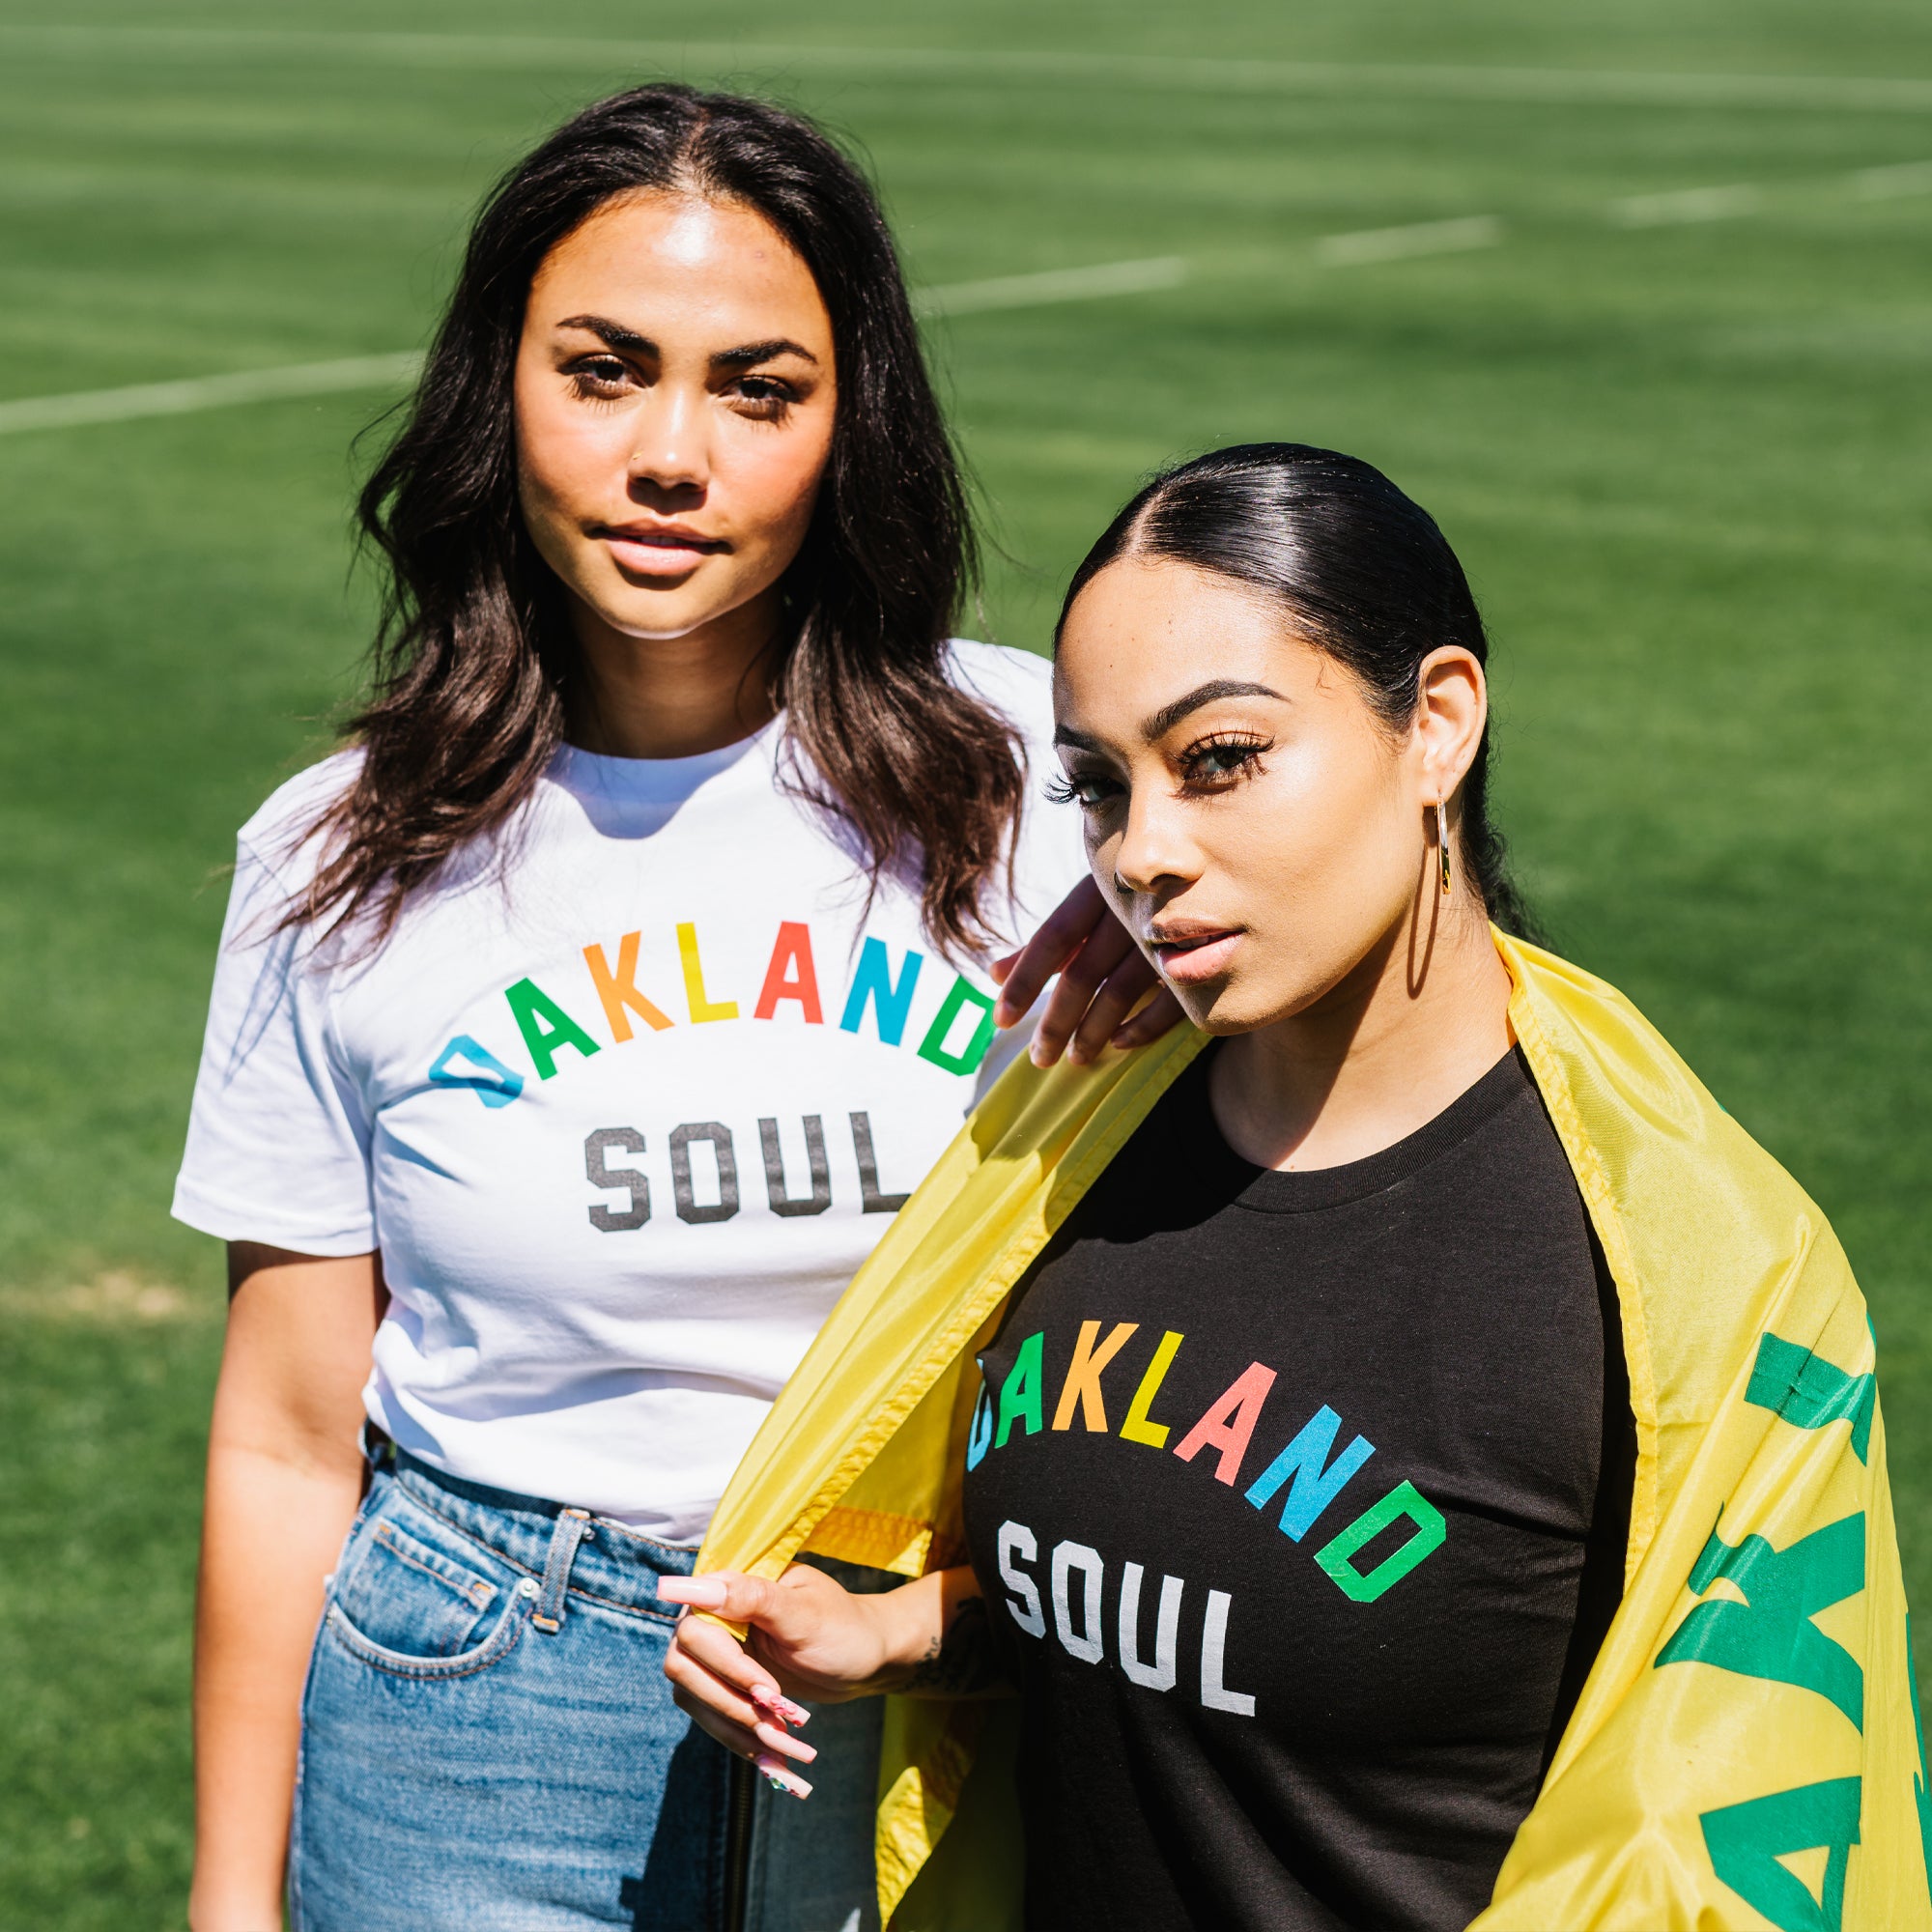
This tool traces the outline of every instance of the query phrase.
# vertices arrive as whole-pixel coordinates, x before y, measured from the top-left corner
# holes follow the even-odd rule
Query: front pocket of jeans
[[[511,1592],[497,1621],[480,1642],[466,1651],[450,1657],[429,1657],[401,1652],[377,1643],[355,1627],[336,1602],[328,1604],[325,1620],[327,1631],[351,1653],[375,1668],[399,1676],[424,1680],[464,1677],[487,1669],[506,1657],[516,1647],[537,1595],[534,1583]]]
[[[501,1592],[496,1583],[409,1533],[386,1514],[365,1529],[352,1564],[333,1590],[328,1611],[330,1625],[357,1654],[416,1672],[475,1668],[503,1632],[507,1617],[513,1634],[521,1594],[515,1591],[487,1634],[478,1635]]]

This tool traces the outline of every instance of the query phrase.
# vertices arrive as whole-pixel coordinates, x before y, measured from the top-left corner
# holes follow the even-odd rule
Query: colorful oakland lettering
[[[1317,1565],[1352,1602],[1372,1604],[1446,1541],[1446,1520],[1406,1478],[1313,1552]],[[1067,1431],[1078,1414],[1084,1430],[1165,1451],[1172,1426],[1152,1419],[1153,1405],[1185,1337],[1166,1330],[1145,1368],[1117,1433],[1109,1430],[1100,1377],[1139,1330],[1137,1322],[1115,1322],[1103,1342],[1099,1321],[1083,1321],[1055,1403],[1051,1430]],[[1334,1455],[1341,1417],[1324,1404],[1241,1493],[1253,1508],[1265,1509],[1287,1489],[1278,1526],[1292,1542],[1300,1543],[1376,1450],[1360,1434]],[[1215,1450],[1213,1479],[1235,1489],[1277,1372],[1253,1361],[1190,1427],[1171,1452],[1189,1464],[1205,1450]],[[989,1385],[982,1387],[968,1438],[967,1467],[976,1468],[987,1454],[1006,1447],[1016,1425],[1027,1436],[1041,1432],[1045,1410],[1044,1330],[1024,1338],[996,1399]],[[1408,1536],[1364,1574],[1353,1561],[1359,1552],[1405,1518],[1411,1526]]]
[[[869,1009],[874,1036],[887,1047],[902,1047],[924,957],[906,947],[895,968],[886,942],[868,934],[860,949],[837,1025],[844,1032],[861,1035]],[[582,1003],[575,1013],[554,994],[526,976],[503,990],[509,1012],[539,1081],[554,1078],[566,1052],[587,1061],[607,1045],[584,1022]],[[639,1024],[657,1034],[679,1023],[638,985],[641,929],[619,935],[612,953],[600,942],[582,949],[586,970],[611,1046],[633,1042]],[[994,1038],[994,996],[958,973],[915,1048],[919,1057],[948,1072],[966,1077],[980,1068]],[[772,1021],[781,1006],[794,1005],[803,1024],[826,1024],[810,930],[804,921],[781,921],[752,1018]],[[488,1108],[505,1107],[525,1091],[525,1077],[469,1035],[457,1035],[446,1044],[428,1072],[432,1085],[471,1089]],[[696,923],[682,921],[674,928],[688,1024],[733,1022],[742,1016],[738,1000],[719,997],[709,988]]]

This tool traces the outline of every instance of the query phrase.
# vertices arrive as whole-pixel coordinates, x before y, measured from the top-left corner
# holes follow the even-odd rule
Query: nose
[[[707,413],[701,400],[670,383],[659,383],[647,393],[634,418],[634,439],[628,462],[629,493],[632,499],[655,507],[667,507],[671,499],[687,507],[702,496],[711,478]]]
[[[1117,891],[1125,895],[1152,895],[1175,884],[1190,883],[1200,873],[1199,854],[1185,825],[1181,807],[1148,786],[1136,786],[1129,798],[1125,821],[1114,854],[1112,869]]]

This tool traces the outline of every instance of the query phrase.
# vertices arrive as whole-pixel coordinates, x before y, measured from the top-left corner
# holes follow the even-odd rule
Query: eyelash
[[[742,376],[732,386],[739,391],[740,413],[755,420],[781,422],[799,397],[789,384],[770,376]],[[567,372],[573,392],[581,401],[615,401],[622,393],[630,374],[627,366],[613,357],[589,357],[570,367]],[[758,393],[747,393],[754,385]]]
[[[740,412],[757,420],[781,421],[799,397],[789,384],[772,377],[749,376],[740,379],[738,385],[745,408]],[[742,392],[753,384],[765,393],[755,395]]]
[[[1045,796],[1049,802],[1057,805],[1085,804],[1081,797],[1081,786],[1094,781],[1091,778],[1063,776],[1048,780],[1045,788]]]
[[[624,364],[611,357],[584,358],[568,369],[572,391],[582,400],[613,400],[622,390],[628,372]],[[605,373],[612,370],[618,372],[614,376]]]
[[[1221,789],[1258,775],[1262,756],[1272,748],[1272,740],[1230,734],[1208,737],[1188,748],[1179,761],[1184,778],[1189,783],[1208,782]],[[1196,773],[1199,763],[1214,753],[1236,753],[1232,767],[1204,781]]]
[[[1196,742],[1179,756],[1183,782],[1194,789],[1219,793],[1260,774],[1262,757],[1272,748],[1272,740],[1224,733]],[[1055,804],[1077,804],[1084,810],[1096,810],[1102,799],[1083,796],[1088,787],[1108,785],[1118,792],[1118,785],[1097,772],[1077,772],[1048,781],[1045,796]],[[1216,753],[1236,754],[1231,769],[1203,777],[1198,770],[1200,763]]]

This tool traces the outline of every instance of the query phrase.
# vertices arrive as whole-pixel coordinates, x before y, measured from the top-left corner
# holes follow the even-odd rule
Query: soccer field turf
[[[382,388],[36,429],[8,401],[378,355],[420,346],[476,195],[518,150],[577,103],[648,73],[753,84],[815,110],[863,144],[921,284],[957,290],[931,334],[995,537],[980,633],[1040,648],[1066,571],[1140,474],[1175,453],[1272,437],[1331,444],[1376,461],[1438,515],[1494,625],[1502,817],[1561,950],[1623,986],[1833,1218],[1873,1306],[1908,1586],[1932,1588],[1932,1303],[1925,1282],[1932,854],[1921,797],[1927,375],[1932,375],[1932,14],[1898,5],[717,5],[680,54],[681,10],[415,0],[282,7],[72,2],[59,14],[0,0],[0,594],[8,696],[0,717],[0,1679],[12,1761],[0,1790],[0,1925],[75,1928],[180,1925],[188,1839],[185,1696],[199,1458],[222,1305],[213,1246],[166,1221],[234,829],[276,780],[324,745],[368,633],[368,584],[349,578],[346,503]],[[969,285],[1127,262],[1106,294]]]

